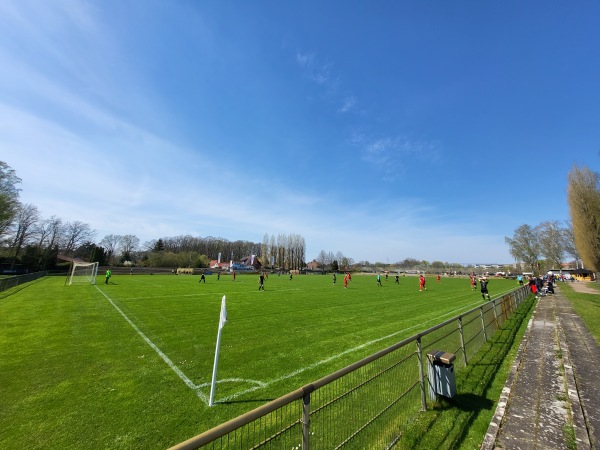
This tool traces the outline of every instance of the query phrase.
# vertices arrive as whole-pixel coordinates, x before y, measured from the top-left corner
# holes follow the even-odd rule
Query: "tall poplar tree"
[[[575,245],[583,263],[589,270],[600,271],[600,176],[586,167],[579,168],[575,165],[568,177],[568,201]]]

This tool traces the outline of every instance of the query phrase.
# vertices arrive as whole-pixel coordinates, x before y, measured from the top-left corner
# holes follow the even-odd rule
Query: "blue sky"
[[[574,164],[600,171],[600,2],[520,2],[274,1],[15,1],[0,2],[0,158],[14,168],[22,181],[21,201],[36,205],[43,216],[90,223],[99,241],[107,234],[136,234],[142,242],[161,237],[191,234],[261,242],[265,234],[300,234],[306,239],[308,260],[323,250],[370,262],[394,262],[409,258],[464,263],[512,263],[505,240],[519,225],[569,219],[566,191],[567,176]]]

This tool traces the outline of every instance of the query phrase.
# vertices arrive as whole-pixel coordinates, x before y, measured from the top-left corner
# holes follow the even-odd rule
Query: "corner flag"
[[[220,318],[219,326],[219,330],[221,330],[227,321],[226,299],[226,298],[227,297],[223,296],[221,305]]]
[[[220,348],[221,332],[223,327],[227,321],[226,296],[223,296],[221,306],[220,317],[218,330],[216,346],[214,361],[211,388],[209,399],[209,406],[213,406],[214,402],[214,397],[216,382],[218,363],[219,352]]]

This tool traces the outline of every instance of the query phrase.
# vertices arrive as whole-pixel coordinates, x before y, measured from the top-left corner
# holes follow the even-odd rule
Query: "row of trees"
[[[301,269],[305,266],[306,254],[306,243],[304,237],[298,234],[285,234],[281,233],[276,236],[265,233],[259,254],[263,257],[262,264],[268,266],[280,267],[295,270]]]
[[[0,162],[0,262],[13,268],[20,263],[32,270],[52,269],[58,254],[99,261],[103,264],[133,263],[150,266],[183,267],[206,267],[209,261],[221,255],[223,261],[256,255],[266,267],[278,267],[288,269],[302,269],[306,261],[306,244],[304,238],[297,234],[264,235],[262,243],[235,241],[210,236],[203,238],[188,235],[162,238],[144,243],[140,250],[140,239],[134,235],[106,235],[97,246],[93,241],[96,233],[88,224],[79,221],[67,222],[55,216],[46,219],[42,218],[36,206],[19,202],[19,176],[4,162]],[[516,229],[513,236],[504,238],[512,256],[533,273],[551,268],[560,268],[565,259],[569,257],[581,262],[589,269],[600,272],[600,179],[598,174],[588,169],[575,166],[568,178],[568,198],[571,223],[548,221],[534,227],[525,224]],[[316,259],[322,266],[335,270],[344,270],[354,265],[354,260],[339,252],[335,253],[322,250]],[[401,268],[424,267],[447,270],[448,264],[437,261],[432,263],[408,258],[395,264]],[[369,265],[366,261],[358,264]]]
[[[335,271],[341,270],[344,271],[350,269],[354,264],[353,258],[347,257],[339,250],[335,255],[332,251],[327,252],[322,249],[316,259],[316,260],[322,268],[328,268]]]
[[[144,243],[145,252],[144,257],[151,261],[156,261],[169,254],[180,255],[188,255],[191,261],[195,261],[198,256],[205,257],[210,260],[214,260],[221,256],[221,261],[238,260],[244,257],[254,255],[259,258],[264,267],[276,267],[288,269],[299,269],[304,267],[306,248],[305,239],[299,234],[285,234],[273,235],[265,234],[262,243],[257,243],[242,240],[230,241],[226,239],[217,237],[194,237],[189,235],[173,237],[166,237]]]
[[[304,238],[298,234],[270,236],[266,233],[262,243],[239,240],[233,241],[216,237],[195,237],[188,235],[165,237],[147,242],[140,248],[140,239],[134,235],[107,235],[97,244],[93,243],[96,233],[89,225],[79,221],[67,222],[55,216],[48,219],[42,218],[37,207],[31,204],[22,204],[19,200],[21,178],[4,162],[0,161],[0,262],[6,268],[14,269],[18,266],[24,266],[31,270],[53,269],[58,255],[98,261],[103,265],[132,264],[159,267],[206,267],[211,259],[217,259],[220,254],[223,261],[236,260],[252,255],[257,256],[264,265],[292,269],[304,268],[306,246]]]
[[[522,262],[529,271],[539,273],[554,268],[559,269],[566,258],[573,258],[577,263],[581,262],[585,267],[596,272],[600,271],[600,178],[598,174],[585,167],[581,169],[575,166],[569,174],[567,190],[568,194],[569,212],[571,219],[571,223],[563,223],[556,221],[550,221],[544,222],[534,227],[525,224],[516,229],[513,236],[505,238],[511,254],[516,260]]]
[[[67,222],[55,216],[46,219],[42,218],[36,206],[31,204],[18,204],[15,210],[13,226],[7,230],[3,258],[3,263],[13,269],[20,264],[32,270],[42,270],[53,268],[59,254],[69,255],[86,259],[90,258],[90,242],[96,232],[87,224],[79,221]]]
[[[247,256],[260,254],[260,244],[242,240],[232,241],[218,237],[194,237],[190,235],[182,235],[174,237],[165,237],[147,242],[143,246],[146,251],[150,251],[154,253],[164,252],[177,254],[182,253],[197,253],[202,255],[206,255],[209,259],[217,259],[220,253],[222,261],[228,261],[231,259],[238,259]]]
[[[515,230],[512,238],[506,236],[505,241],[509,247],[511,255],[524,266],[525,271],[529,271],[537,273],[551,269],[560,269],[567,256],[579,262],[579,256],[574,243],[572,229],[568,223],[565,224],[557,221],[544,222],[534,227],[527,224],[522,225]]]
[[[4,267],[13,270],[22,265],[32,270],[40,270],[53,267],[59,252],[67,254],[75,254],[80,247],[93,238],[95,233],[88,224],[79,221],[67,222],[55,216],[44,219],[35,205],[20,203],[19,196],[21,179],[16,175],[15,171],[4,162],[0,161],[0,241],[2,245],[0,259]]]

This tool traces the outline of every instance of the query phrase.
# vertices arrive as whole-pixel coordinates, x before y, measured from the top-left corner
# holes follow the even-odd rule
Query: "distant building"
[[[223,262],[219,263],[218,260],[211,260],[209,264],[210,269],[229,270],[230,263],[228,262]]]
[[[554,275],[559,276],[564,276],[569,279],[572,278],[582,281],[592,281],[596,279],[595,274],[593,271],[585,269],[561,269],[559,270],[554,269],[550,270]]]
[[[240,271],[251,271],[253,270],[258,271],[262,269],[262,264],[258,258],[254,254],[243,258],[236,262],[232,262],[231,270]]]
[[[312,271],[313,270],[318,270],[322,268],[321,264],[315,260],[314,260],[307,264],[307,269]]]

